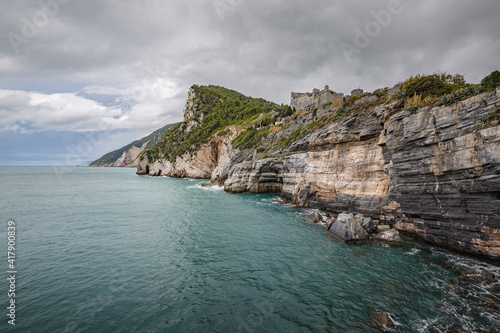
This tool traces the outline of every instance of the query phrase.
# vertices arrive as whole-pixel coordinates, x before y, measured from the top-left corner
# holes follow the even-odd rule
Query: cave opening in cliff
[[[146,168],[146,174],[149,174],[149,165],[147,165]]]

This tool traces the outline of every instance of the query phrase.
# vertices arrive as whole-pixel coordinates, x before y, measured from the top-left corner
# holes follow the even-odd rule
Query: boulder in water
[[[343,242],[347,242],[362,241],[367,239],[369,235],[364,228],[360,225],[356,219],[351,216],[343,213],[339,214],[335,222],[331,226],[329,230],[330,235],[339,240]]]

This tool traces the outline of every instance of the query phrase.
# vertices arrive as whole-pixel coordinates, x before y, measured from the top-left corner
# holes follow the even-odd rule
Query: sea
[[[201,187],[207,180],[177,179],[136,175],[134,168],[100,168],[0,167],[1,222],[0,227],[0,299],[1,303],[0,332],[382,332],[500,332],[499,266],[450,252],[423,242],[407,239],[398,248],[380,244],[345,245],[328,236],[323,227],[307,222],[306,216],[314,212],[281,203],[278,196],[261,194],[228,194],[218,187]],[[382,311],[387,312],[396,324],[395,328],[379,328],[372,318]]]

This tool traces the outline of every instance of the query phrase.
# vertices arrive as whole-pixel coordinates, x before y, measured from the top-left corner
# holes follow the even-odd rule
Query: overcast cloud
[[[93,160],[103,149],[112,150],[169,123],[181,120],[188,88],[193,84],[217,84],[257,97],[261,97],[280,103],[289,103],[291,91],[310,91],[328,84],[332,90],[347,93],[358,86],[368,91],[394,84],[413,74],[441,71],[466,74],[468,82],[479,82],[482,77],[499,68],[500,44],[500,2],[496,0],[421,0],[373,0],[369,1],[227,0],[153,0],[149,1],[115,0],[50,0],[18,1],[0,0],[0,132],[29,135],[44,131],[65,132],[113,131],[124,142],[109,139],[87,156]]]

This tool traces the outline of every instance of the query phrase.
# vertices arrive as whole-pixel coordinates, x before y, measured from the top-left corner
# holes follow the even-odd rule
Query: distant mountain
[[[119,149],[106,154],[89,164],[90,167],[136,167],[139,163],[139,157],[145,149],[151,149],[155,143],[161,140],[166,131],[177,124],[169,124],[141,139],[133,142]]]

